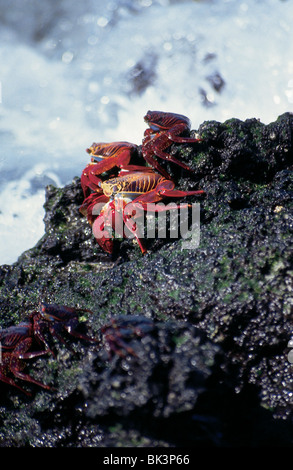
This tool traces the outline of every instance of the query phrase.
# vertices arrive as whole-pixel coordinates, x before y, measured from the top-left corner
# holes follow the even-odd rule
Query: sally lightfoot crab
[[[24,361],[48,354],[48,349],[43,349],[34,334],[34,324],[31,318],[28,321],[0,330],[0,381],[12,386],[20,390],[29,396],[32,394],[20,386],[10,375],[12,375],[16,378],[34,384],[47,390],[51,389],[50,385],[46,385],[23,372],[26,365]]]
[[[82,312],[88,312],[93,313],[90,310],[81,308],[74,308],[62,305],[41,303],[39,309],[33,312],[29,315],[27,320],[22,322],[17,325],[9,327],[0,331],[0,382],[3,382],[20,390],[30,397],[31,393],[19,385],[14,379],[19,379],[34,384],[47,390],[54,390],[54,388],[35,379],[28,374],[23,372],[26,366],[26,361],[35,358],[49,354],[56,356],[49,343],[48,336],[50,335],[65,344],[63,333],[67,333],[72,337],[89,342],[98,343],[98,340],[82,333],[78,331],[79,320],[78,315]]]
[[[130,161],[134,153],[137,153],[137,145],[127,142],[113,142],[111,143],[94,143],[86,150],[91,157],[91,161],[84,169],[81,176],[81,184],[85,198],[90,194],[90,190],[96,191],[101,179],[99,176],[115,167],[128,169],[131,170],[135,169],[135,165],[130,165]]]
[[[202,140],[199,138],[192,138],[189,136],[182,136],[182,135],[190,132],[191,124],[189,118],[183,115],[179,114],[157,111],[148,111],[144,118],[145,122],[149,125],[149,128],[145,130],[142,148],[143,157],[146,161],[148,163],[161,174],[167,178],[169,178],[168,173],[159,164],[155,157],[174,163],[191,172],[191,168],[188,165],[166,152],[166,149],[173,143],[197,143]]]
[[[109,253],[113,253],[113,241],[112,230],[120,235],[119,236],[126,238],[124,227],[128,229],[128,233],[132,235],[137,241],[143,254],[147,252],[142,240],[142,234],[138,233],[136,221],[143,216],[144,211],[148,211],[156,213],[170,211],[170,206],[161,205],[156,203],[169,198],[181,198],[186,196],[199,195],[205,194],[203,190],[189,191],[183,191],[175,189],[175,183],[171,180],[164,177],[150,168],[142,167],[139,170],[130,172],[122,170],[118,177],[110,179],[99,183],[104,195],[109,200],[105,204],[101,203],[101,195],[93,193],[86,199],[80,209],[83,214],[87,216],[89,221],[93,220],[93,233],[97,242],[103,250]],[[182,208],[182,206],[174,205],[172,209]],[[93,212],[98,215],[94,220]]]

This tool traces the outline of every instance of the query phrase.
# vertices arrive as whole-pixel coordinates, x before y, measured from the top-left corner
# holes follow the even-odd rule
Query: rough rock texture
[[[78,210],[82,200],[79,177],[64,188],[47,187],[45,234],[35,247],[24,253],[14,265],[0,267],[0,323],[2,328],[16,324],[37,308],[40,301],[90,308],[94,314],[81,318],[90,334],[99,336],[100,327],[112,317],[142,315],[153,320],[154,325],[142,338],[131,334],[126,340],[137,354],[110,358],[105,348],[70,339],[76,354],[59,343],[57,357],[43,357],[27,363],[27,371],[42,381],[54,385],[56,391],[46,392],[28,384],[23,385],[34,393],[31,399],[1,382],[0,395],[0,446],[175,446],[185,444],[196,446],[292,446],[293,440],[293,365],[288,359],[288,343],[293,335],[292,245],[292,207],[293,115],[288,112],[267,126],[255,119],[203,123],[198,130],[203,139],[201,144],[172,145],[171,151],[193,167],[193,174],[167,166],[181,189],[205,189],[205,197],[189,199],[200,203],[201,215],[200,245],[194,250],[182,249],[182,239],[147,240],[149,252],[144,258],[132,240],[119,241],[113,258],[102,252],[93,239],[90,227]]]

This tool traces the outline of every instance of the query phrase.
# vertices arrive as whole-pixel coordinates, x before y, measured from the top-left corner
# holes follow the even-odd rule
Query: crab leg
[[[50,386],[46,385],[41,382],[36,380],[29,375],[22,372],[20,370],[21,359],[25,359],[32,358],[40,356],[47,354],[47,350],[40,351],[36,351],[28,352],[32,344],[32,338],[29,337],[20,343],[14,350],[11,358],[10,367],[11,371],[16,377],[25,381],[33,383],[45,389],[50,390],[51,388]]]
[[[174,142],[179,143],[196,143],[201,141],[203,140],[199,138],[183,137],[179,135],[183,132],[186,131],[186,125],[184,124],[177,124],[168,131],[166,131],[166,134],[168,138]]]
[[[170,176],[167,171],[165,171],[159,163],[154,158],[143,152],[144,158],[149,165],[156,170],[167,179],[171,177]],[[167,160],[167,158],[163,158],[166,160]],[[189,166],[188,168],[185,169],[189,169]],[[166,155],[168,156],[167,153]],[[181,165],[181,162],[180,163]]]
[[[11,370],[16,377],[23,380],[34,384],[43,388],[47,390],[51,390],[52,387],[34,379],[29,375],[21,372],[19,370],[11,368]]]
[[[82,215],[86,216],[90,224],[93,224],[95,217],[99,214],[95,213],[94,214],[94,209],[97,204],[105,204],[109,201],[109,197],[108,197],[104,195],[99,195],[96,193],[92,193],[91,195],[86,198],[83,202],[83,204],[79,207],[79,211],[80,211]]]
[[[17,384],[16,383],[13,379],[8,377],[0,372],[0,380],[5,383],[11,386],[15,387],[24,393],[28,396],[31,396],[31,393],[27,391]]]
[[[201,195],[206,193],[202,190],[192,191],[184,191],[172,189],[174,185],[172,181],[169,181],[167,185],[165,181],[161,188],[159,184],[157,188],[156,188],[146,193],[140,195],[131,202],[134,203],[154,203],[162,200],[162,197],[182,197],[194,195]]]

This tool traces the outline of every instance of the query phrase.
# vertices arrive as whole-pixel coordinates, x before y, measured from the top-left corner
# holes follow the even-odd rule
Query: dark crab
[[[50,385],[46,385],[23,372],[26,365],[25,360],[32,359],[47,354],[49,351],[43,348],[35,336],[33,319],[29,319],[28,321],[20,323],[18,325],[9,327],[0,331],[0,381],[17,388],[30,397],[31,393],[21,387],[10,375],[12,374],[15,378],[32,383],[47,390],[51,389]]]
[[[33,311],[28,317],[27,321],[22,322],[17,325],[9,327],[0,331],[0,381],[17,388],[29,396],[32,394],[20,386],[11,375],[18,379],[32,383],[50,391],[52,387],[44,384],[23,372],[26,365],[26,360],[32,359],[49,353],[55,356],[55,354],[48,342],[48,333],[63,343],[65,343],[62,333],[66,332],[73,337],[83,340],[97,343],[97,339],[88,336],[78,331],[79,319],[78,317],[81,312],[91,312],[90,310],[81,308],[74,308],[62,305],[41,303],[38,311]]]
[[[124,315],[112,318],[106,325],[102,326],[101,331],[106,348],[111,359],[116,354],[121,357],[124,357],[128,354],[136,357],[135,349],[129,345],[130,341],[136,338],[140,338],[153,331],[154,329],[154,322],[150,319],[143,316],[137,316]]]
[[[65,332],[74,337],[85,341],[96,342],[96,339],[82,333],[77,330],[79,323],[79,314],[82,312],[87,312],[92,313],[90,310],[82,308],[76,308],[55,304],[49,304],[42,302],[40,305],[39,311],[36,311],[31,314],[31,321],[33,322],[34,334],[40,343],[42,343],[51,354],[55,355],[47,340],[47,332],[51,333],[51,335],[64,344],[66,343],[62,335]]]

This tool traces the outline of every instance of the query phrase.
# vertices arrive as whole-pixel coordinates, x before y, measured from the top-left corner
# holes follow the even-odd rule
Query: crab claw
[[[104,216],[102,213],[101,215],[97,217],[97,218],[93,224],[92,228],[94,236],[97,242],[104,251],[110,254],[114,253],[113,252],[114,247],[113,238],[112,236],[105,227],[104,222]]]
[[[79,210],[82,215],[87,217],[89,223],[92,225],[96,217],[99,213],[98,207],[101,211],[101,207],[109,201],[108,197],[104,195],[100,195],[97,193],[92,193],[84,200],[82,204],[79,208]]]
[[[91,162],[86,166],[82,172],[81,178],[80,183],[81,181],[81,186],[83,191],[84,197],[87,197],[91,192],[92,191],[97,191],[102,180],[95,174],[95,171],[98,164]]]

